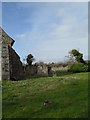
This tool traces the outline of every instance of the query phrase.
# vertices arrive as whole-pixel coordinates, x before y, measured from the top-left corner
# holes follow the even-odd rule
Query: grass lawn
[[[2,105],[3,113],[3,118],[87,118],[88,116],[88,73],[76,73],[78,74],[63,75],[61,76],[47,77],[33,78],[25,80],[19,81],[3,81],[3,107]],[[46,100],[51,100],[53,103],[47,106],[43,106],[43,102]]]

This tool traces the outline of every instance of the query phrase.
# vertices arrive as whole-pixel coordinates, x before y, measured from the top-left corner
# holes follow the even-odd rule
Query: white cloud
[[[84,4],[80,4],[80,6],[76,5],[72,3],[72,7],[68,6],[65,8],[61,8],[55,9],[51,11],[48,10],[50,10],[49,7],[46,11],[46,8],[40,9],[34,15],[38,16],[36,18],[35,20],[35,16],[30,19],[30,22],[28,18],[28,22],[33,24],[33,26],[32,31],[28,31],[22,34],[16,36],[18,40],[18,41],[22,41],[22,46],[25,46],[26,50],[26,54],[27,53],[31,52],[35,57],[37,61],[41,60],[45,62],[53,62],[53,61],[57,62],[65,59],[65,56],[68,55],[69,50],[74,49],[72,48],[80,49],[81,52],[84,53],[84,58],[87,59],[88,53],[88,15],[87,17],[88,12],[88,8],[85,8],[85,6],[83,11],[83,8]],[[55,13],[53,14],[53,11],[56,9],[56,15]],[[20,52],[21,56],[22,56],[22,51]],[[53,17],[53,15],[54,15],[56,16]],[[54,20],[52,19],[57,18]],[[79,9],[80,11],[80,12],[78,11]],[[82,9],[82,14],[81,12]],[[81,5],[81,9],[80,7]],[[49,16],[50,14],[51,16]]]

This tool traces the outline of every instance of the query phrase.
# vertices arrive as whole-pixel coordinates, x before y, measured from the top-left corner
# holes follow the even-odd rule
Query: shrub
[[[71,72],[75,73],[80,72],[87,72],[88,70],[88,66],[83,63],[76,63],[78,64],[73,64],[68,71]]]
[[[71,72],[65,71],[56,71],[56,76],[60,76],[67,75],[73,74]]]

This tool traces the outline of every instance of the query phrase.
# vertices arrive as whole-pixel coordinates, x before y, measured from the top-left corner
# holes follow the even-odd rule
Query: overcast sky
[[[77,49],[84,54],[84,59],[88,59],[88,3],[83,2],[85,3],[80,2],[76,3],[68,3],[70,2],[64,3],[29,3],[22,2],[20,3],[15,2],[17,3],[3,3],[2,8],[3,8],[2,12],[3,28],[15,41],[15,43],[13,47],[20,56],[21,60],[27,56],[30,52],[35,57],[36,61],[53,62],[57,62],[66,60],[65,56],[67,56],[69,51],[73,49]]]

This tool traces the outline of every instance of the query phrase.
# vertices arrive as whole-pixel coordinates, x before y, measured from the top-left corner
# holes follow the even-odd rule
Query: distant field
[[[47,77],[33,78],[21,81],[3,81],[3,118],[87,118],[88,116],[88,73],[76,73],[78,74],[63,75],[61,76]],[[43,102],[46,100],[51,100],[53,103],[47,106],[43,106]]]

